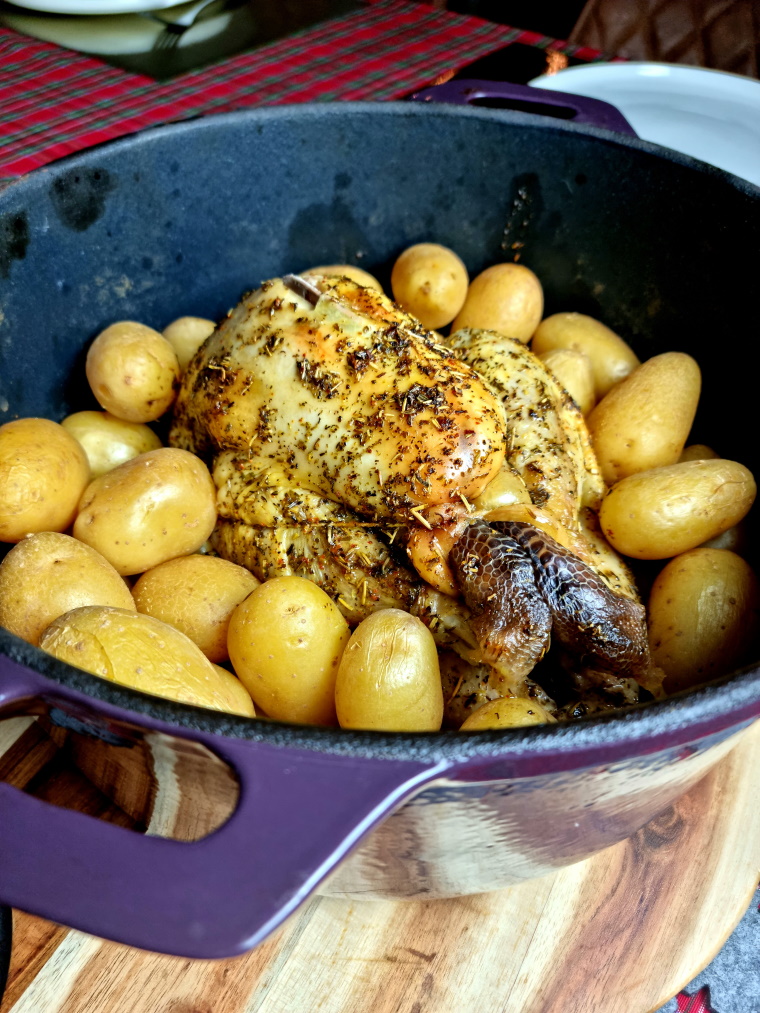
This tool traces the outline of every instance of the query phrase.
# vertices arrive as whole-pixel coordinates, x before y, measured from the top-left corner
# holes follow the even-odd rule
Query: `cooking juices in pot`
[[[147,692],[234,713],[305,723],[391,730],[478,729],[567,720],[644,702],[718,677],[744,661],[755,642],[758,604],[757,578],[741,554],[742,521],[755,497],[751,472],[708,446],[687,445],[700,393],[700,367],[686,353],[666,352],[643,362],[604,324],[574,312],[543,316],[541,281],[521,263],[495,264],[471,281],[457,254],[432,242],[404,250],[391,273],[393,303],[368,272],[340,264],[264,282],[220,323],[181,317],[161,334],[139,323],[116,322],[89,348],[86,376],[103,412],[80,411],[62,422],[26,419],[0,426],[0,539],[16,544],[0,566],[0,623],[65,661]],[[166,448],[150,425],[173,408]]]

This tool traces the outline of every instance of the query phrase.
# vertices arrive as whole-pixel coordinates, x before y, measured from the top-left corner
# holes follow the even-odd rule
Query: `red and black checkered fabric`
[[[0,177],[13,177],[74,151],[157,124],[200,115],[264,104],[313,101],[396,99],[433,82],[439,75],[455,70],[513,41],[573,53],[590,60],[601,58],[598,51],[565,45],[533,33],[400,0],[380,0],[352,13],[308,28],[283,39],[160,84],[145,76],[113,68],[96,59],[0,27]]]

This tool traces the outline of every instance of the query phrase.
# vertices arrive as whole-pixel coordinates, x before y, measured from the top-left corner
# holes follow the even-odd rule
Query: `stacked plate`
[[[246,44],[253,33],[248,8],[239,0],[94,0],[9,0],[0,4],[0,22],[21,33],[87,54],[102,57],[128,69],[160,77],[190,69],[195,63],[193,55],[200,54],[200,63],[228,54],[227,37],[233,35],[232,51]]]
[[[620,110],[640,137],[692,156],[760,185],[760,81],[725,72],[681,65],[640,62],[624,63],[599,63],[565,69],[553,75],[542,75],[529,83],[540,88],[597,98],[611,103]]]

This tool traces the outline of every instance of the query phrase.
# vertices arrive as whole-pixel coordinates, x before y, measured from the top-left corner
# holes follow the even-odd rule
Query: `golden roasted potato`
[[[59,659],[100,677],[143,692],[184,703],[246,716],[254,716],[255,712],[248,696],[240,692],[240,687],[220,675],[195,644],[177,630],[149,616],[123,609],[100,606],[76,608],[54,620],[42,634],[39,646]]]
[[[573,399],[584,416],[589,414],[596,404],[596,398],[592,362],[586,353],[571,349],[555,348],[542,353],[539,357]]]
[[[313,267],[306,271],[300,272],[302,276],[313,275],[321,275],[325,276],[336,275],[348,278],[359,285],[370,288],[382,293],[383,289],[379,281],[368,272],[354,265],[342,264]]]
[[[618,482],[603,499],[600,512],[600,522],[603,533],[612,546],[625,555],[640,559],[669,558],[696,547],[738,524],[748,512],[756,495],[755,481],[749,470],[739,463],[721,459],[689,461],[634,474]]]
[[[590,316],[573,312],[560,312],[545,318],[537,327],[531,345],[532,350],[541,357],[551,350],[566,349],[584,353],[591,360],[596,400],[603,398],[611,388],[621,381],[640,365],[639,359],[627,343],[608,327]]]
[[[465,265],[452,249],[433,243],[421,243],[412,246],[403,251],[394,264],[391,275],[391,286],[394,300],[407,312],[416,317],[425,328],[436,329],[449,324],[463,307],[467,293],[469,278]]]
[[[163,336],[173,348],[178,360],[180,371],[184,371],[198,349],[214,330],[216,326],[213,320],[191,316],[183,316],[171,322],[162,332]]]
[[[270,718],[298,723],[325,725],[335,724],[335,682],[341,655],[350,634],[349,627],[339,609],[324,591],[310,580],[294,575],[267,580],[251,593],[233,612],[229,622],[228,639],[229,656],[235,671],[255,702]]]
[[[487,268],[471,281],[463,307],[452,323],[452,332],[462,328],[476,328],[493,330],[526,343],[531,339],[541,319],[543,311],[543,289],[537,276],[526,266],[514,263],[500,263]]]
[[[73,530],[74,536],[96,549],[124,576],[142,573],[170,559],[196,552],[209,537],[216,523],[216,488],[205,464],[190,452],[173,448],[162,448],[138,456],[92,481],[82,496]]]
[[[149,327],[133,321],[122,321],[110,325],[96,337],[88,351],[86,361],[86,375],[94,396],[103,409],[120,419],[131,422],[144,423],[156,420],[170,407],[175,398],[180,375],[179,363],[173,347],[162,334]]]
[[[18,542],[28,534],[44,531],[62,532],[72,524],[79,500],[90,478],[90,472],[86,454],[78,442],[60,424],[41,418],[23,418],[0,425],[0,542]]]
[[[161,441],[155,432],[146,424],[129,422],[119,419],[107,412],[87,410],[75,413],[65,418],[60,425],[82,445],[89,463],[91,477],[95,478],[138,455],[162,447]]]
[[[207,555],[192,554],[164,562],[142,574],[132,588],[132,594],[138,611],[152,616],[180,630],[194,642],[212,663],[228,659],[227,636],[231,613],[261,582],[245,568],[221,558]]]
[[[443,696],[437,650],[433,636],[421,620],[400,609],[383,609],[365,618],[353,632],[341,658],[335,690],[336,709],[340,726],[347,728],[392,731],[435,731],[440,729],[443,715]]]
[[[124,580],[100,553],[69,535],[53,532],[40,532],[23,539],[10,551],[0,565],[0,625],[36,646],[43,630],[57,617],[73,609],[87,605],[106,605],[132,610],[136,609],[130,591]]]
[[[665,689],[670,693],[684,690],[731,672],[747,659],[748,651],[757,642],[760,613],[760,591],[757,578],[749,564],[732,551],[697,547],[674,558],[664,567],[653,584],[648,605],[649,636],[653,662],[666,672]]]
[[[691,356],[678,352],[667,352],[649,359],[613,388],[597,405],[586,420],[604,481],[611,484],[636,473],[677,463],[693,423],[700,395],[701,377],[699,366]]]
[[[556,722],[556,720],[542,705],[531,699],[518,697],[506,697],[487,702],[472,713],[461,725],[460,730],[471,731],[495,728],[511,728]]]

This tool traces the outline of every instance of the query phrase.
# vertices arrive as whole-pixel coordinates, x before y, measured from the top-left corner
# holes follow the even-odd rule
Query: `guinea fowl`
[[[170,442],[208,460],[216,484],[219,519],[211,543],[219,554],[252,570],[261,579],[294,573],[315,580],[330,594],[353,625],[377,608],[400,607],[421,617],[439,643],[452,722],[493,696],[530,693],[553,707],[553,700],[529,677],[555,637],[574,660],[570,670],[591,695],[610,689],[614,703],[638,700],[638,682],[655,691],[657,683],[649,658],[643,610],[626,567],[595,529],[596,510],[605,491],[580,411],[544,366],[522,343],[488,331],[460,331],[445,342],[381,294],[339,276],[314,276],[268,280],[230,312],[188,365],[176,404]]]

